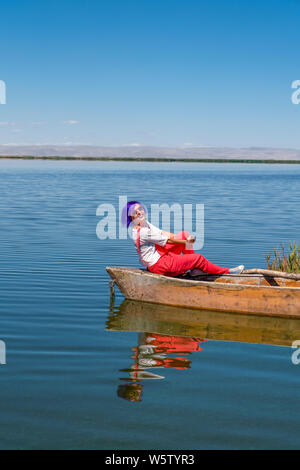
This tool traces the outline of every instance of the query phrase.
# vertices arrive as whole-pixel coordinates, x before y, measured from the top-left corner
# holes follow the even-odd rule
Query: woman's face
[[[142,220],[145,216],[145,212],[143,206],[139,205],[141,204],[136,204],[133,209],[131,213],[132,220],[134,220],[138,218],[142,218]]]

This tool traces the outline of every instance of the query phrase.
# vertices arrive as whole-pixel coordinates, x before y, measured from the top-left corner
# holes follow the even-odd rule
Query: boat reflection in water
[[[237,341],[241,342],[269,344],[291,347],[292,342],[300,337],[300,320],[259,316],[182,308],[136,301],[124,300],[119,307],[115,307],[112,299],[106,328],[111,331],[134,331],[138,333],[137,345],[132,348],[132,363],[129,368],[120,370],[127,376],[119,379],[126,382],[118,387],[118,396],[131,401],[142,401],[142,381],[153,379],[164,379],[163,369],[173,368],[180,370],[185,370],[191,368],[191,353],[201,351],[203,342],[208,340]]]

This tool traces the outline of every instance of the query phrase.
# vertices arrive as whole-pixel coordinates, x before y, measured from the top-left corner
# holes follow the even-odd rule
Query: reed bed
[[[273,258],[272,257],[272,253],[270,253],[265,256],[269,270],[280,271],[291,273],[300,273],[300,250],[299,243],[291,242],[288,252],[285,251],[284,245],[281,246],[281,249],[274,249]]]

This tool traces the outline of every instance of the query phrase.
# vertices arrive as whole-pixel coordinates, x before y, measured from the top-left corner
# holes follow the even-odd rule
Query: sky
[[[300,148],[300,105],[292,104],[292,82],[300,79],[299,41],[300,0],[42,0],[11,0],[0,4],[1,25],[0,34],[0,79],[6,83],[6,104],[0,104],[0,144],[84,144],[110,146],[139,145],[183,147],[195,146],[204,147],[273,147]]]

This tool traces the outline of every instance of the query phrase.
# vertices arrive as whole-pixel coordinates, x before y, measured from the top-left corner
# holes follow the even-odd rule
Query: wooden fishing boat
[[[194,309],[169,306],[124,299],[120,306],[115,306],[112,301],[106,325],[106,329],[110,331],[127,331],[141,333],[158,334],[170,336],[197,337],[209,340],[241,342],[292,347],[292,343],[300,338],[300,320],[295,318],[286,318],[262,316]]]
[[[196,278],[180,277],[169,277],[151,273],[146,270],[122,267],[107,267],[106,270],[123,295],[128,299],[167,305],[200,309],[261,315],[268,315],[282,317],[300,318],[300,279],[298,280],[296,275],[287,275],[288,278],[281,277],[280,273],[274,276],[269,276],[261,274],[253,274],[248,272],[238,275],[232,275],[228,274],[220,276],[210,275],[201,275]]]

